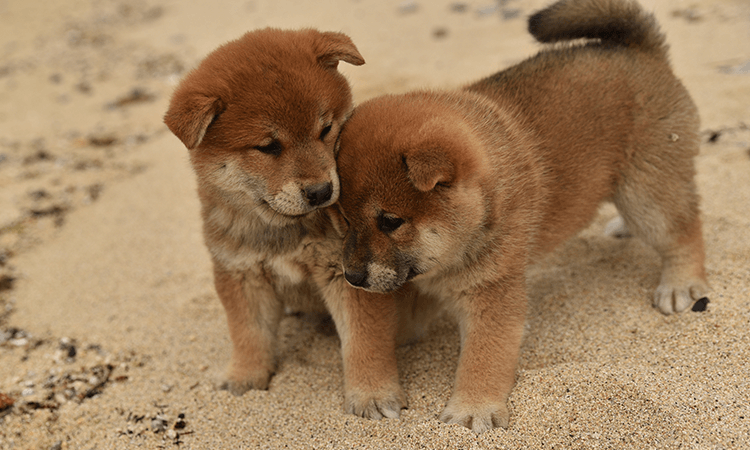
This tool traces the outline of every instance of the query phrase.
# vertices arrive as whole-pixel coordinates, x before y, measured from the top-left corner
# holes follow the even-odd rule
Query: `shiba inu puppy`
[[[396,326],[372,327],[360,315],[397,316],[392,295],[369,294],[346,285],[340,265],[344,224],[336,210],[329,208],[340,196],[335,160],[339,131],[353,109],[349,84],[337,70],[339,60],[359,66],[365,61],[349,38],[341,33],[266,29],[251,32],[216,49],[178,85],[164,119],[168,127],[189,149],[191,162],[197,177],[205,241],[213,260],[216,290],[225,308],[233,349],[225,388],[236,394],[267,387],[275,366],[276,333],[285,306],[308,311],[330,311],[342,341],[347,411],[372,418],[397,416],[405,401],[399,386],[394,355]],[[386,356],[384,361],[369,355]]]
[[[421,91],[372,99],[358,106],[342,132],[338,165],[342,188],[339,205],[350,226],[345,238],[343,266],[348,283],[371,292],[388,293],[410,281],[420,292],[436,299],[458,319],[461,339],[461,352],[452,396],[440,417],[444,422],[461,424],[478,432],[508,425],[507,399],[513,385],[527,306],[525,275],[527,266],[536,256],[549,251],[590,223],[602,201],[613,201],[623,218],[619,233],[629,232],[651,244],[663,258],[663,270],[653,303],[664,315],[681,311],[708,292],[704,267],[704,251],[693,160],[699,149],[699,117],[692,100],[669,66],[665,41],[654,18],[629,0],[562,0],[530,17],[528,30],[541,42],[560,42],[524,62],[455,91]]]

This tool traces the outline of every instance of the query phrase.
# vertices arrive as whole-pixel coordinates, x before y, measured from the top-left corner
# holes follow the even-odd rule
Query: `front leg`
[[[515,371],[519,354],[526,312],[525,282],[523,276],[517,276],[499,282],[485,285],[474,290],[468,295],[459,299],[457,304],[462,344],[453,393],[440,419],[447,423],[458,423],[478,433],[497,427],[507,428],[509,421],[507,400],[515,381]]]
[[[232,354],[226,381],[221,386],[237,396],[251,389],[267,389],[269,380],[275,368],[275,342],[283,307],[276,297],[273,288],[260,269],[249,269],[243,272],[227,271],[215,263],[214,268],[215,286],[226,313],[229,332],[232,343]]]
[[[407,403],[399,383],[395,351],[398,326],[397,306],[393,295],[371,293],[351,287],[339,276],[331,282],[326,294],[326,300],[335,323],[341,341],[344,372],[345,412],[372,419],[389,418],[398,418],[401,410]]]

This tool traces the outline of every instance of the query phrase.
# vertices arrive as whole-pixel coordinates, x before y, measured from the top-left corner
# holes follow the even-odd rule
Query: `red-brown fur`
[[[197,176],[205,241],[213,259],[216,290],[225,308],[232,345],[232,356],[224,388],[238,395],[249,389],[265,389],[276,366],[276,332],[285,307],[310,311],[329,311],[341,336],[344,367],[345,410],[368,418],[396,417],[406,402],[399,386],[394,353],[397,331],[412,328],[394,321],[398,308],[407,310],[412,294],[407,288],[398,294],[403,300],[397,304],[393,295],[372,294],[349,287],[343,279],[341,265],[342,238],[346,225],[331,206],[338,199],[339,187],[335,161],[339,130],[352,111],[351,92],[345,79],[336,69],[339,60],[358,65],[365,62],[349,38],[341,33],[268,29],[253,31],[215,50],[177,87],[165,118],[166,124],[190,151],[190,160]],[[365,318],[375,316],[389,318],[382,324],[368,322]]]
[[[342,188],[340,207],[350,226],[345,239],[344,268],[347,281],[370,292],[392,292],[408,281],[424,296],[435,299],[458,319],[461,336],[461,353],[452,396],[440,418],[449,423],[460,423],[478,432],[508,424],[507,398],[513,385],[526,310],[525,270],[537,255],[549,251],[590,223],[602,201],[614,201],[628,230],[649,243],[662,255],[662,278],[653,302],[665,314],[682,311],[708,291],[703,263],[704,256],[693,163],[699,144],[697,111],[684,87],[673,75],[667,59],[666,46],[653,17],[629,0],[563,0],[531,17],[529,29],[541,41],[550,42],[589,37],[587,43],[554,46],[513,67],[455,91],[423,91],[377,98],[358,106],[342,132],[338,165]]]

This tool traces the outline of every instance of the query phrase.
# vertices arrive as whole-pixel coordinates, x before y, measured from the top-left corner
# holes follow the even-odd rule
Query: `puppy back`
[[[634,0],[561,0],[529,17],[528,30],[539,42],[552,43],[568,41],[576,39],[599,39],[605,44],[634,48],[665,54],[667,50],[664,37],[653,15],[645,12]]]

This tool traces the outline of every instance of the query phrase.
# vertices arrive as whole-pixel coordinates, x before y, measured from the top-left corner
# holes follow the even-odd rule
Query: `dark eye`
[[[384,233],[389,233],[394,231],[400,227],[405,221],[401,218],[396,216],[390,215],[380,214],[377,219],[377,226],[380,231]]]
[[[266,154],[277,156],[281,153],[282,149],[281,143],[279,141],[273,140],[269,144],[261,146],[255,146],[254,148],[259,151]]]
[[[325,139],[330,132],[332,128],[332,124],[328,124],[330,125],[325,126],[321,131],[319,139],[322,141]]]

